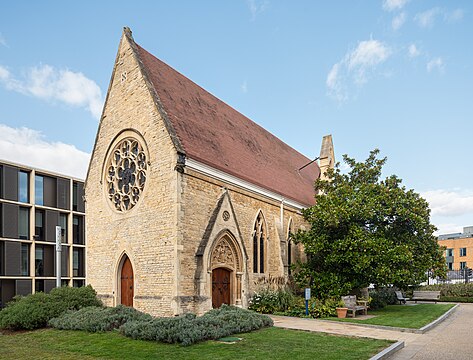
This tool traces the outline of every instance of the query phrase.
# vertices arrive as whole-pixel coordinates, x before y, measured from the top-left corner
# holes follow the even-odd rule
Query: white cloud
[[[350,83],[352,82],[358,85],[362,85],[368,81],[368,73],[372,71],[379,65],[387,60],[391,54],[391,51],[387,45],[379,41],[370,39],[372,40],[361,41],[353,51],[347,53],[341,61],[333,65],[327,76],[326,83],[329,95],[333,97],[340,102],[344,101],[348,98],[347,89]]]
[[[445,19],[447,22],[454,23],[459,21],[463,19],[464,15],[464,11],[461,9],[457,9],[453,11],[445,14]]]
[[[6,40],[2,34],[1,32],[0,34],[0,45],[5,46],[7,46],[7,44]]]
[[[268,8],[269,4],[269,0],[247,0],[247,4],[249,8],[251,15],[251,20],[253,21],[256,19],[257,15],[262,13]]]
[[[0,80],[5,81],[10,77],[10,74],[8,70],[4,67],[0,65]]]
[[[0,138],[0,159],[22,164],[38,168],[76,177],[81,179],[85,178],[90,157],[88,153],[78,150],[75,146],[59,142],[46,142],[41,132],[24,127],[20,128],[12,128],[6,125],[0,124],[0,132],[2,135]]]
[[[440,72],[443,72],[445,67],[445,65],[443,60],[441,57],[437,57],[435,58],[434,58],[428,62],[426,67],[428,72],[431,72],[436,69]]]
[[[326,84],[329,90],[329,94],[333,97],[340,103],[341,103],[347,100],[346,88],[345,90],[342,80],[339,74],[339,70],[341,66],[339,63],[333,64],[333,66],[328,75],[326,80]]]
[[[0,80],[7,89],[15,91],[49,101],[58,101],[71,106],[86,108],[95,118],[99,118],[101,114],[103,103],[102,94],[98,85],[93,81],[80,72],[73,72],[69,70],[60,70],[48,65],[41,65],[29,69],[23,79],[20,80],[13,77],[9,71],[0,65]]]
[[[437,16],[441,14],[441,9],[438,7],[436,7],[421,13],[417,14],[414,19],[418,24],[420,27],[427,28],[431,27],[434,25],[435,19]]]
[[[462,233],[463,229],[463,226],[453,223],[437,223],[439,224],[435,224],[435,225],[438,229],[434,234],[438,236],[439,235],[457,233]]]
[[[431,215],[440,216],[452,217],[471,214],[473,217],[473,191],[460,191],[446,190],[440,189],[442,190],[432,190],[421,193],[421,196],[425,198],[429,203],[431,210]]]
[[[384,10],[389,11],[399,10],[403,8],[409,0],[384,0],[383,4],[383,8]]]
[[[246,94],[248,91],[247,80],[245,80],[241,85],[240,87],[242,92]]]
[[[417,48],[415,44],[410,44],[408,48],[408,51],[409,57],[413,58],[419,56],[420,54],[420,52]]]
[[[403,12],[393,18],[392,23],[392,27],[395,31],[399,29],[403,26],[405,22],[407,17],[405,12]]]
[[[414,19],[420,27],[425,28],[432,28],[435,22],[438,17],[443,17],[443,21],[450,23],[454,23],[458,22],[462,20],[464,16],[464,11],[461,9],[456,9],[452,11],[448,11],[445,9],[438,7],[434,7],[434,8],[418,14],[414,17]]]

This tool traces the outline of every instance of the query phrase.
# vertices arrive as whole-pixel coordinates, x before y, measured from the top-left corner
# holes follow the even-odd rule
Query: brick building
[[[155,315],[174,315],[186,312],[202,313],[223,303],[246,307],[251,294],[259,284],[274,278],[287,278],[290,264],[304,257],[302,250],[288,242],[288,234],[306,226],[299,210],[314,203],[314,182],[334,161],[331,136],[324,136],[319,165],[301,154],[149,53],[134,42],[130,30],[125,28],[119,47],[91,159],[85,187],[88,237],[87,256],[87,280],[107,305],[125,304]]]
[[[439,235],[438,240],[439,245],[446,247],[445,256],[447,264],[447,268],[450,270],[455,270],[469,268],[473,268],[473,225],[468,227],[464,227],[462,233],[455,233]]]
[[[62,284],[70,286],[83,286],[85,282],[85,217],[83,181],[46,171],[4,161],[0,161],[0,307],[4,305],[16,295],[25,295],[39,291],[48,292],[56,286],[56,254],[55,250],[56,234],[56,226],[62,226]]]

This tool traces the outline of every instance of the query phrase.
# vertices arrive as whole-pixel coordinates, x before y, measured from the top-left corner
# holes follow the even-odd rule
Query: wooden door
[[[134,288],[133,277],[133,269],[130,261],[127,256],[123,264],[121,272],[121,304],[123,305],[132,307],[133,305]]]
[[[219,308],[223,304],[230,304],[230,293],[231,289],[230,282],[231,271],[224,268],[217,268],[212,271],[212,304],[213,308]]]

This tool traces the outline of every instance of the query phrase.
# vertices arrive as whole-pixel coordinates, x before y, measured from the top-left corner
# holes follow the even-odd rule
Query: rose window
[[[146,179],[147,165],[146,155],[142,146],[136,139],[130,138],[125,138],[116,145],[110,156],[106,177],[106,181],[108,189],[108,196],[117,211],[127,211],[134,207],[137,203],[142,194]]]

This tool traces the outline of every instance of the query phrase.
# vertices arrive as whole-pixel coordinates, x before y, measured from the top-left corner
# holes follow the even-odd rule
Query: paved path
[[[439,359],[446,360],[469,360],[473,359],[473,304],[461,304],[448,318],[433,329],[417,338],[413,338],[406,341],[405,348],[399,351],[389,358],[391,360],[405,360],[409,359],[416,360],[435,360]]]
[[[446,320],[433,329],[424,334],[419,334],[379,329],[320,320],[275,316],[271,316],[274,321],[274,326],[287,328],[330,333],[341,335],[356,336],[400,341],[404,341],[405,347],[389,358],[391,360],[421,360],[425,359],[432,360],[440,359],[445,360],[468,360],[473,359],[473,304],[461,304]]]

